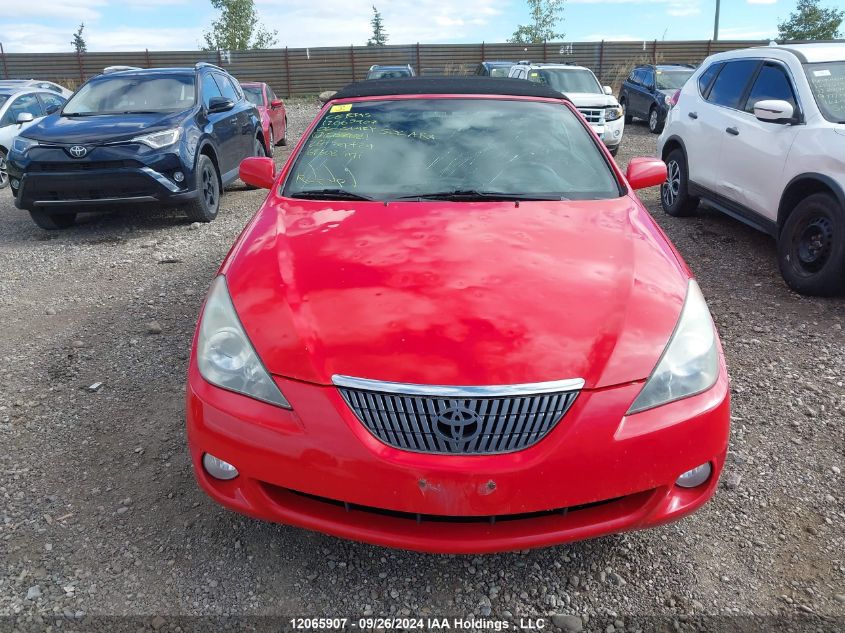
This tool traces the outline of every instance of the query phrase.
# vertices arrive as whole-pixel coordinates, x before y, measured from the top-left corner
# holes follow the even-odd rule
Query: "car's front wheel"
[[[663,127],[663,123],[659,119],[659,113],[656,107],[652,107],[650,110],[648,120],[648,124],[650,132],[654,134],[658,134],[662,131]]]
[[[190,220],[200,222],[209,222],[216,218],[219,208],[221,189],[217,170],[212,160],[206,154],[201,154],[198,159],[195,172],[197,197],[185,207],[186,215]]]
[[[661,206],[668,215],[676,217],[688,216],[694,214],[699,204],[699,199],[688,194],[688,168],[686,158],[681,149],[675,149],[670,152],[665,161],[667,165],[667,179],[661,186]]]
[[[845,291],[845,211],[831,194],[818,193],[809,196],[796,205],[784,224],[778,240],[779,265],[782,275],[789,286],[800,294],[827,296]]]
[[[73,212],[67,213],[49,213],[42,209],[34,209],[29,211],[32,220],[41,228],[47,230],[57,230],[69,228],[74,225],[77,214]]]
[[[282,147],[287,145],[287,137],[288,123],[287,118],[285,115],[284,124],[284,133],[279,143]]]
[[[267,156],[272,158],[274,153],[274,148],[276,143],[275,140],[274,131],[272,127],[269,127],[269,146],[267,150]]]
[[[6,188],[9,184],[9,178],[7,170],[7,153],[2,149],[0,149],[0,189]]]

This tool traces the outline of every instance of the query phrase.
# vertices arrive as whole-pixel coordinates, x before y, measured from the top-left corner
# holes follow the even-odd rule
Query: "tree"
[[[83,21],[79,26],[76,32],[74,33],[72,42],[71,43],[77,53],[79,54],[87,52],[87,45],[82,35],[85,26]]]
[[[375,6],[373,6],[373,16],[370,22],[373,30],[372,37],[367,41],[367,46],[377,46],[375,47],[385,46],[388,38],[387,34],[385,31],[382,16]]]
[[[513,43],[524,44],[531,44],[542,43],[546,41],[564,38],[564,33],[555,32],[556,25],[562,18],[564,7],[564,0],[527,0],[532,22],[530,25],[519,25],[509,41]]]
[[[840,25],[845,17],[845,11],[839,9],[819,7],[819,0],[798,0],[796,11],[790,14],[789,19],[778,25],[779,34],[778,40],[828,40],[837,38]]]
[[[209,30],[204,33],[205,44],[202,48],[206,50],[242,50],[268,48],[276,44],[278,34],[276,30],[270,31],[258,26],[259,17],[254,5],[254,0],[210,0],[213,7],[221,12],[219,18],[213,21]]]

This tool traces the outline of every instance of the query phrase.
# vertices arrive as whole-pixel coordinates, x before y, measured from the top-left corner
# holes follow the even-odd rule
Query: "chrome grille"
[[[577,108],[589,123],[601,123],[603,120],[603,114],[604,110],[595,108]]]
[[[584,381],[578,380],[499,388],[491,387],[475,388],[429,387],[372,381],[335,376],[334,381],[345,401],[369,432],[385,444],[409,451],[443,454],[492,454],[518,451],[533,445],[547,435],[561,419],[575,400]],[[532,387],[539,388],[535,393],[526,392]],[[559,387],[554,391],[550,390],[551,386]]]

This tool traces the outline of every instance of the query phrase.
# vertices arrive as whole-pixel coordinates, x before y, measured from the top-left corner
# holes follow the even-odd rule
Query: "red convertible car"
[[[559,93],[530,82],[475,77],[393,80],[352,84],[326,104],[278,175],[268,158],[246,158],[239,171],[244,182],[270,189],[267,199],[230,251],[211,286],[194,338],[187,388],[188,439],[196,476],[203,489],[221,505],[251,516],[372,543],[423,551],[463,553],[523,549],[658,525],[694,512],[714,494],[729,442],[729,385],[721,346],[705,300],[685,263],[633,192],[665,181],[666,165],[654,158],[632,159],[624,175],[574,106]]]
[[[272,157],[275,146],[279,145],[286,146],[287,121],[285,105],[283,101],[277,98],[271,87],[267,83],[253,82],[240,83],[248,101],[255,105],[259,113],[265,140],[265,145],[268,149],[268,155]]]

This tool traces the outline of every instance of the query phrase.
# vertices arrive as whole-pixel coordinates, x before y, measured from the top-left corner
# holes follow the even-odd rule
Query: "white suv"
[[[551,88],[565,94],[581,113],[608,148],[611,154],[615,156],[622,140],[624,127],[624,113],[618,101],[613,95],[610,87],[602,87],[593,72],[587,68],[565,64],[532,64],[528,62],[521,62],[511,67],[508,77],[523,79],[547,85]]]
[[[674,216],[691,215],[701,201],[777,238],[780,270],[788,285],[802,294],[831,295],[845,290],[845,44],[808,44],[761,47],[722,53],[708,57],[683,87],[658,140],[658,153],[668,164],[668,177],[660,192],[663,211]]]

